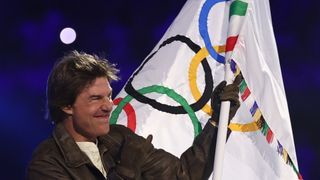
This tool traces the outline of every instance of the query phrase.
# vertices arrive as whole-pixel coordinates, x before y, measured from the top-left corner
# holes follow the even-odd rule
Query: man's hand
[[[232,84],[226,85],[226,81],[222,81],[214,90],[212,94],[211,101],[211,106],[213,110],[210,120],[212,124],[218,125],[219,121],[220,112],[221,106],[221,102],[224,101],[230,101],[229,121],[233,118],[236,113],[236,112],[240,106],[239,95],[239,85],[243,79],[241,74],[239,74],[235,79]]]

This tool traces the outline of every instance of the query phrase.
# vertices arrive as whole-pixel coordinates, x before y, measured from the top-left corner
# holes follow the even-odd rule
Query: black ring
[[[125,87],[125,91],[130,95],[140,102],[145,103],[150,105],[154,108],[161,111],[173,114],[185,114],[187,113],[183,106],[175,106],[167,105],[160,103],[153,99],[147,97],[135,90],[133,86],[132,85],[133,78],[139,73],[147,62],[163,47],[175,41],[179,41],[186,44],[186,45],[196,53],[201,49],[201,47],[190,40],[188,37],[180,35],[176,35],[176,36],[171,37],[164,41],[159,47],[156,51],[149,56],[129,79]],[[206,58],[203,58],[205,59],[201,61],[205,74],[205,86],[203,95],[202,95],[198,101],[190,105],[193,110],[195,112],[199,110],[208,102],[211,97],[211,96],[213,89],[213,80],[210,66],[209,65]]]

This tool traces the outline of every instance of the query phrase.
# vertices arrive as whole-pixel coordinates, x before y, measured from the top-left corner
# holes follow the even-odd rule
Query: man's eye
[[[93,96],[89,98],[91,99],[89,100],[98,100],[102,98],[98,96]]]

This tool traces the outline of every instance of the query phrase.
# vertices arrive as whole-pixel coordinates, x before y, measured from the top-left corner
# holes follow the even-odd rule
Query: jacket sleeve
[[[213,171],[213,167],[215,151],[216,142],[217,134],[217,127],[214,127],[209,121],[205,126],[203,130],[195,139],[192,146],[183,153],[180,158],[180,167],[178,173],[178,179],[183,179],[184,174],[189,174],[187,179],[196,180],[207,180],[212,172]],[[179,173],[183,175],[180,178]]]
[[[213,169],[214,153],[216,141],[217,130],[218,129],[208,122],[202,131],[195,139],[192,146],[183,153],[180,158],[175,157],[175,156],[160,149],[154,149],[150,154],[147,159],[146,163],[142,167],[142,175],[143,179],[168,179],[191,180],[197,180],[208,179]]]

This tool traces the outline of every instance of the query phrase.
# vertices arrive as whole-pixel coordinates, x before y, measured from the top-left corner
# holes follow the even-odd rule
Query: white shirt
[[[90,142],[76,142],[79,147],[81,150],[83,152],[88,156],[91,161],[95,166],[96,168],[100,170],[100,171],[106,178],[107,174],[104,168],[102,163],[101,158],[99,151],[99,150],[96,143]]]

